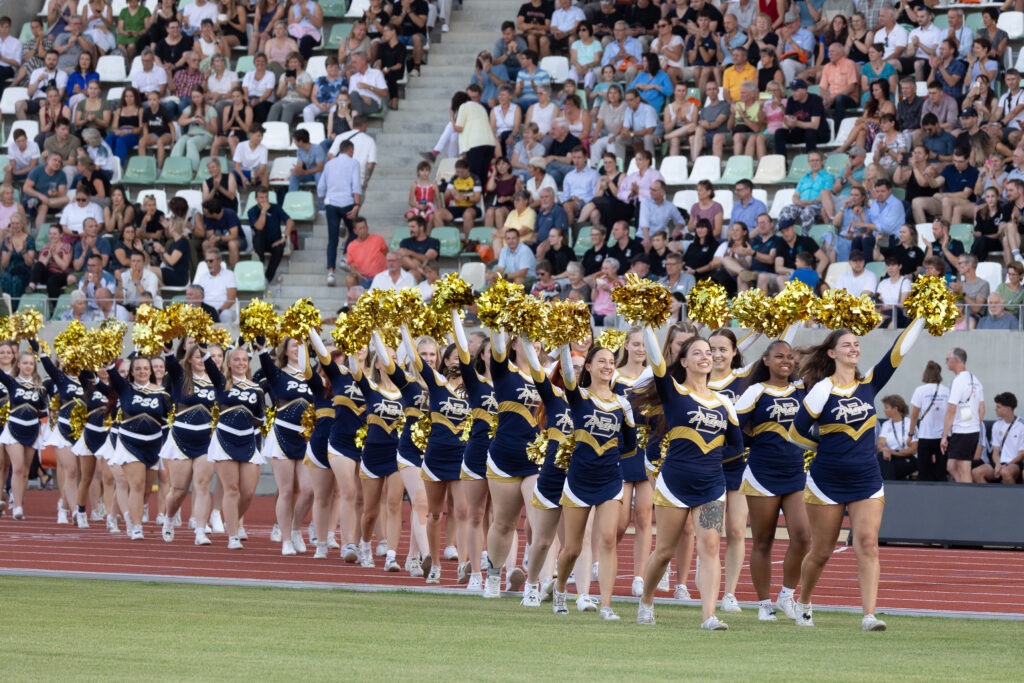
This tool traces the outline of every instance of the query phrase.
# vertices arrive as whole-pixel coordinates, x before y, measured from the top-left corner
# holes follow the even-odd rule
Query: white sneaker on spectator
[[[449,32],[449,25],[446,23],[442,25],[441,32],[445,33]]]
[[[336,277],[334,271],[327,272],[327,278],[326,282],[328,287],[334,287],[336,284]]]

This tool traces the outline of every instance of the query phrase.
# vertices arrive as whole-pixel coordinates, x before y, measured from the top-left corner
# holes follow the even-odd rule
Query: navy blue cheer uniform
[[[85,405],[84,400],[85,392],[78,378],[67,374],[57,367],[47,354],[40,354],[40,361],[47,374],[54,385],[56,394],[60,400],[60,406],[57,416],[57,424],[51,426],[59,436],[59,440],[54,440],[53,444],[58,447],[70,447],[74,441],[71,428],[71,415],[73,408],[77,405]]]
[[[492,343],[490,367],[498,406],[496,431],[488,452],[487,479],[514,483],[524,477],[536,475],[539,467],[527,457],[527,447],[540,432],[533,412],[540,403],[540,397],[531,378],[522,374],[517,366],[511,362],[506,354],[500,354]]]
[[[241,463],[263,464],[263,459],[257,448],[258,440],[257,427],[263,423],[265,394],[258,384],[248,379],[234,382],[229,389],[225,377],[209,355],[204,358],[204,366],[214,388],[216,402],[219,410],[217,423],[209,446],[208,458],[211,462],[230,461]]]
[[[311,405],[314,397],[310,384],[319,380],[297,377],[281,369],[273,361],[267,348],[259,352],[260,365],[264,372],[269,395],[275,406],[275,415],[273,427],[264,446],[264,456],[271,459],[303,460],[305,456],[307,441],[302,432],[302,417],[307,407]]]
[[[91,371],[84,371],[79,378],[84,391],[84,403],[88,412],[86,421],[81,438],[72,446],[72,452],[78,456],[96,456],[107,442],[108,436],[108,429],[106,422],[111,402],[106,392],[102,390],[94,375]]]
[[[330,381],[333,397],[334,419],[331,426],[327,448],[329,456],[340,455],[359,462],[361,456],[361,449],[357,448],[355,442],[358,431],[365,425],[366,407],[362,392],[348,368],[340,366],[332,361],[324,361],[322,365]]]
[[[738,445],[727,445],[723,454],[723,469],[726,480],[726,491],[739,491],[746,466],[746,454],[745,445],[742,439]],[[728,399],[734,406],[747,387],[748,377],[753,365],[743,368],[735,369],[724,377],[716,380],[709,378],[707,384],[708,388]]]
[[[749,445],[749,456],[740,489],[741,493],[748,496],[780,497],[803,490],[806,482],[804,467],[803,449],[792,443],[788,438],[789,430],[805,396],[803,388],[794,384],[783,387],[762,383],[757,383],[749,387],[736,403],[737,418]]]
[[[647,481],[648,477],[643,456],[644,452],[639,450],[639,443],[637,457],[623,457],[620,464],[623,482],[636,483]],[[616,371],[613,383],[613,389],[617,395],[627,396],[639,377],[629,377]],[[638,428],[643,422],[640,416],[633,417]]]
[[[357,380],[365,400],[367,409],[367,431],[360,466],[360,476],[364,478],[383,478],[398,472],[397,453],[400,427],[403,423],[404,406],[400,392],[383,390],[376,385],[363,372]]]
[[[9,445],[19,444],[26,447],[34,448],[40,434],[41,426],[40,419],[48,407],[48,396],[43,385],[13,377],[0,369],[0,381],[7,391],[10,409],[7,421],[0,439],[0,444]]]
[[[427,386],[427,393],[429,400],[429,412],[432,428],[424,456],[421,476],[426,481],[450,481],[459,480],[466,445],[460,440],[466,421],[472,419],[470,404],[467,395],[460,389],[455,389],[432,368],[421,366],[420,375]]]
[[[403,406],[404,424],[402,431],[398,438],[397,455],[398,468],[413,467],[422,467],[424,453],[415,443],[412,437],[414,427],[419,420],[424,418],[429,419],[429,400],[427,394],[422,385],[413,379],[407,376],[406,372],[395,364],[392,372],[388,373],[391,380],[399,390]]]
[[[489,380],[478,373],[471,362],[463,362],[460,353],[460,369],[470,406],[472,420],[468,438],[465,442],[460,476],[461,480],[481,480],[487,477],[487,456],[491,439],[490,432],[495,420],[498,407],[493,386]]]
[[[108,370],[110,385],[119,398],[122,416],[114,454],[110,464],[122,465],[136,459],[148,468],[154,468],[159,461],[167,415],[173,408],[169,394],[161,388],[150,389],[130,383],[112,367]]]
[[[212,383],[208,376],[193,376],[192,389],[191,393],[186,392],[185,370],[173,355],[166,355],[165,360],[167,372],[166,378],[175,412],[169,436],[162,453],[162,457],[173,459],[194,459],[208,453],[212,432],[212,411],[216,401],[216,393]]]
[[[315,425],[306,447],[306,455],[305,464],[323,469],[330,469],[328,447],[329,439],[335,417],[335,411],[333,405],[333,396],[329,395],[327,387],[323,385],[322,378],[317,378],[321,380],[319,387],[313,387],[314,394],[312,402],[316,417]],[[317,375],[317,368],[313,367],[313,374]],[[330,360],[322,368],[330,364]]]
[[[544,406],[547,426],[544,432],[546,439],[546,454],[536,482],[531,504],[537,509],[560,509],[562,496],[567,472],[556,464],[559,447],[567,441],[574,432],[572,412],[562,389],[553,385],[545,374],[540,381],[535,381],[535,386]]]

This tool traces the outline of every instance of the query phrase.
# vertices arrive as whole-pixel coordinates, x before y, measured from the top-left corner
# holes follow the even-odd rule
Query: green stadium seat
[[[23,294],[19,300],[16,300],[16,305],[18,310],[26,310],[33,309],[37,311],[42,315],[45,320],[48,316],[48,299],[46,293],[33,293],[29,294]]]
[[[146,185],[151,187],[155,184],[158,176],[156,158],[148,156],[146,157],[136,156],[129,159],[127,167],[124,171],[121,182],[130,185]]]
[[[312,221],[316,215],[316,207],[312,191],[299,190],[298,191],[288,192],[284,197],[282,208],[294,221]]]
[[[800,154],[793,159],[789,172],[784,182],[787,184],[798,184],[801,179],[810,172],[810,168],[807,154]]]
[[[974,239],[974,225],[965,223],[950,225],[950,235],[952,239],[958,239],[963,243],[965,250],[969,251],[973,245]]]
[[[491,244],[492,238],[493,228],[485,226],[479,226],[471,229],[467,240],[483,244]],[[460,259],[468,259],[479,258],[479,254],[474,250],[463,250],[460,255]]]
[[[459,228],[452,226],[445,226],[443,227],[435,227],[431,233],[431,236],[439,240],[441,247],[440,256],[446,258],[457,258],[460,254],[462,250],[462,245],[461,232]]]
[[[865,265],[866,270],[875,274],[880,280],[887,277],[885,262],[881,261],[872,261]]]
[[[236,281],[237,290],[241,293],[262,293],[266,288],[265,271],[261,261],[239,261],[235,266],[234,273]]]
[[[834,152],[829,154],[825,164],[825,170],[834,176],[838,177],[845,173],[845,169],[849,162],[849,155],[846,153]]]
[[[194,180],[195,184],[200,184],[210,177],[210,175],[207,169],[207,165],[211,157],[203,157],[200,162],[199,167]],[[229,170],[229,165],[226,157],[221,156],[217,158],[219,159],[222,173],[227,173]]]
[[[389,244],[389,249],[393,251],[397,250],[401,241],[411,236],[408,227],[402,227],[397,227],[393,228],[391,238]]]
[[[169,157],[164,161],[164,166],[156,182],[160,185],[174,185],[187,186],[191,184],[194,175],[191,162],[188,158],[182,157]]]
[[[349,23],[338,23],[332,27],[325,47],[333,52],[336,51],[350,34],[353,25]],[[321,5],[324,10],[326,17],[326,6],[322,3]]]
[[[822,244],[822,237],[827,234],[835,234],[835,229],[833,225],[829,224],[818,224],[811,227],[809,234],[818,244],[820,247]]]
[[[71,308],[71,293],[62,293],[56,301],[53,313],[49,319],[52,321],[58,321],[65,312]]]
[[[731,156],[727,161],[725,169],[719,179],[713,184],[730,186],[743,179],[750,180],[754,174],[754,162],[751,156],[743,155]]]
[[[326,18],[340,19],[345,17],[348,8],[348,4],[346,0],[322,0],[320,3],[323,15]]]

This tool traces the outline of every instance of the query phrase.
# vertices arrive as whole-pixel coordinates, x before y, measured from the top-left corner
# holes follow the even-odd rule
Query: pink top
[[[765,101],[763,106],[766,117],[767,129],[767,133],[775,133],[778,129],[782,127],[786,103],[784,98],[779,105],[775,104],[774,100]]]
[[[615,287],[608,287],[609,283],[604,277],[599,275],[595,281],[595,286],[593,290],[592,308],[594,313],[598,315],[613,315],[616,311],[616,307],[611,296],[612,291]],[[621,278],[616,278],[616,285],[621,284]]]
[[[638,186],[638,197],[641,199],[650,199],[650,188],[654,181],[659,180],[664,181],[662,174],[652,167],[650,168],[642,175],[638,172],[626,175],[619,184],[619,189],[617,195],[618,199],[624,202],[630,202],[638,198],[632,194],[632,187],[634,183]]]

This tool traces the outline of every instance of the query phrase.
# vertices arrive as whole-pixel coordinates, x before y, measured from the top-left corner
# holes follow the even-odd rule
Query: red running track
[[[334,550],[327,561],[312,559],[312,548],[305,556],[281,557],[278,544],[270,543],[269,533],[273,518],[273,498],[257,498],[247,517],[248,540],[243,551],[227,551],[225,536],[212,536],[213,546],[196,547],[190,530],[180,527],[174,543],[163,543],[157,525],[147,524],[145,541],[129,542],[124,534],[109,535],[101,522],[84,530],[55,524],[56,494],[52,492],[30,492],[25,521],[15,523],[9,515],[0,518],[0,572],[72,572],[148,576],[217,581],[242,579],[271,582],[304,582],[342,586],[370,585],[400,588],[425,588],[423,579],[413,579],[404,572],[384,573],[382,558],[374,570],[342,562]],[[956,550],[932,548],[882,547],[882,571],[878,603],[880,612],[898,610],[968,614],[986,613],[1024,616],[1024,553],[1004,550]],[[816,607],[860,608],[854,549],[839,545],[816,590]],[[630,596],[633,535],[627,535],[620,546],[615,595]],[[456,562],[444,562],[440,589],[456,589]],[[775,592],[781,579],[781,562],[787,542],[778,541],[773,552]],[[736,595],[741,602],[756,600],[745,568]],[[403,562],[408,539],[405,535],[397,555]],[[686,582],[693,596],[697,597],[691,570]],[[596,581],[591,592],[598,592]]]

